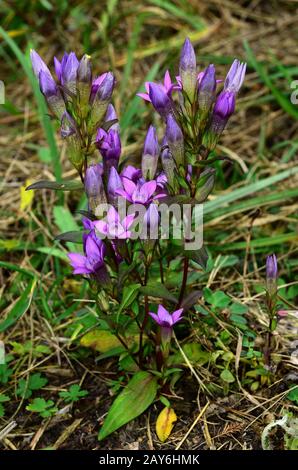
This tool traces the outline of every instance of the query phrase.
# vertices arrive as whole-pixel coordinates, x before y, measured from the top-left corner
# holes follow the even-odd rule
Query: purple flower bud
[[[193,47],[188,37],[185,41],[181,51],[179,68],[179,72],[183,88],[189,99],[191,103],[195,100],[194,99],[197,87],[197,80],[196,59],[195,52]]]
[[[95,164],[89,166],[86,171],[84,185],[85,183],[85,189],[88,199],[89,209],[95,213],[97,206],[103,203],[107,202],[102,179],[103,170],[101,164]]]
[[[46,98],[47,99],[53,96],[57,96],[59,92],[58,91],[57,86],[52,76],[43,70],[41,70],[39,74],[39,82],[41,91]]]
[[[166,134],[166,138],[171,152],[173,156],[176,163],[178,170],[181,165],[185,164],[184,163],[184,141],[183,134],[179,126],[173,116],[169,115],[167,119]]]
[[[278,274],[278,270],[277,261],[275,254],[271,254],[273,255],[269,255],[266,260],[266,275],[267,279],[276,279]]]
[[[266,260],[266,283],[268,295],[272,298],[271,299],[275,297],[277,290],[277,283],[278,271],[277,260],[275,254],[271,254],[273,255],[268,256]]]
[[[231,67],[226,77],[224,86],[224,90],[230,92],[232,92],[236,94],[240,89],[244,80],[246,69],[246,63],[242,63],[239,61],[235,59],[233,62]]]
[[[206,69],[203,75],[199,85],[199,92],[198,99],[199,107],[203,112],[207,112],[210,108],[215,98],[216,84],[215,68],[213,64],[210,64]]]
[[[98,90],[100,86],[104,80],[107,74],[108,73],[104,73],[93,80],[92,83],[91,91],[90,102],[92,103]]]
[[[203,144],[211,150],[215,148],[216,144],[226,125],[230,116],[232,115],[235,109],[235,94],[232,92],[222,91],[217,98],[213,111],[210,127],[204,137]]]
[[[105,117],[105,122],[113,121],[118,119],[114,106],[110,103],[108,106],[107,111]],[[119,132],[120,130],[119,122],[117,122],[110,127],[109,130],[114,130]]]
[[[123,186],[121,178],[117,171],[115,167],[111,167],[109,174],[108,181],[107,189],[108,191],[108,196],[109,202],[110,202],[115,205],[116,202],[118,197],[117,190],[119,189],[123,189]]]
[[[97,133],[96,140],[96,145],[100,152],[103,158],[104,168],[107,170],[113,166],[117,169],[121,151],[121,144],[120,137],[118,132],[114,130],[110,130],[107,132],[100,128]]]
[[[167,184],[171,194],[177,194],[178,190],[179,190],[177,177],[176,174],[176,164],[170,151],[168,147],[167,147],[162,150],[161,156],[162,166],[167,179]]]
[[[64,86],[70,91],[75,94],[76,94],[76,85],[77,71],[79,66],[79,62],[74,52],[71,52],[67,57],[65,60],[63,56],[64,61],[62,61],[61,66],[61,81],[63,86]]]
[[[151,125],[148,130],[145,140],[142,158],[142,174],[145,179],[152,180],[155,175],[157,167],[159,154],[159,146],[156,131],[156,129]]]
[[[91,58],[89,55],[85,54],[80,61],[79,64],[77,71],[77,78],[79,82],[90,84],[92,80],[92,73]]]
[[[107,72],[109,73],[104,74],[103,80],[100,76],[99,79],[97,83],[96,84],[96,79],[94,83],[93,81],[92,87],[96,87],[97,88],[96,93],[94,99],[99,101],[103,101],[105,102],[110,100],[112,95],[115,83],[115,78],[114,76],[111,72]]]
[[[168,115],[172,112],[172,102],[171,98],[167,94],[163,85],[157,84],[153,82],[149,84],[149,96],[152,103],[152,104],[157,112],[165,119],[166,119]]]
[[[30,57],[33,70],[34,73],[37,79],[39,79],[39,75],[41,71],[42,71],[51,76],[51,73],[48,67],[47,66],[36,51],[35,50],[31,50],[30,53]]]
[[[99,127],[102,119],[106,113],[107,107],[111,98],[115,82],[114,76],[111,72],[107,72],[109,73],[104,74],[93,81],[92,86],[91,92],[90,101],[92,105],[91,113],[89,121],[89,129],[91,133],[95,128]]]
[[[230,116],[234,113],[235,109],[235,94],[232,92],[226,91],[222,91],[219,95],[217,99],[215,104],[213,113],[223,119],[227,121]]]

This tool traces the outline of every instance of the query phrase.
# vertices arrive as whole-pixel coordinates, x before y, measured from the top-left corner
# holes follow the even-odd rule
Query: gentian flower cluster
[[[159,205],[168,200],[188,202],[192,204],[204,202],[212,190],[215,179],[215,171],[211,164],[217,159],[214,149],[230,117],[234,113],[237,95],[243,83],[246,65],[235,59],[224,81],[216,77],[214,64],[198,72],[195,52],[191,43],[187,38],[181,52],[178,75],[173,81],[168,70],[165,74],[163,83],[146,82],[146,92],[137,95],[151,105],[161,118],[160,128],[149,125],[138,165],[124,164],[121,158],[122,150],[118,118],[111,101],[116,77],[110,72],[94,75],[90,56],[85,55],[79,60],[74,52],[65,53],[61,60],[54,58],[55,78],[37,52],[31,51],[32,66],[42,92],[54,117],[59,120],[61,137],[66,141],[69,159],[79,174],[88,202],[83,220],[82,251],[68,255],[74,274],[84,276],[90,283],[100,310],[117,316],[112,330],[117,332],[119,315],[114,312],[121,304],[120,313],[125,310],[128,323],[134,321],[140,329],[139,347],[132,354],[133,358],[139,354],[139,367],[144,368],[144,353],[143,342],[149,338],[155,343],[157,369],[161,370],[167,355],[161,359],[162,346],[170,342],[173,328],[187,312],[182,307],[188,263],[184,267],[184,277],[174,310],[171,315],[163,305],[159,304],[157,314],[150,311],[148,296],[162,298],[167,302],[174,299],[164,286],[156,293],[147,291],[153,259],[159,259],[161,283],[165,282],[162,261],[162,248],[157,236],[146,239],[146,233],[158,230],[160,222]],[[269,260],[267,270],[268,279],[274,278],[274,260]],[[153,325],[152,318],[161,331],[152,337],[151,330]],[[133,231],[141,224],[140,238],[133,238]],[[130,299],[138,303],[139,307],[130,308]],[[127,215],[122,213],[122,205],[129,210]],[[148,348],[147,359],[152,366]],[[139,208],[143,209],[142,216],[138,216]],[[125,295],[130,288],[133,294]]]

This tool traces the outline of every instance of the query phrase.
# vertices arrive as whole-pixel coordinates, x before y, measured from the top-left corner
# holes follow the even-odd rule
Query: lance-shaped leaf
[[[54,190],[69,191],[81,189],[83,189],[83,185],[81,181],[73,180],[57,182],[59,181],[52,181],[42,180],[27,186],[26,191],[30,190],[39,189],[47,189]]]
[[[181,306],[185,311],[191,308],[192,306],[196,304],[198,300],[202,295],[202,291],[199,290],[195,290],[191,292],[182,300]]]
[[[57,235],[55,238],[55,240],[72,242],[75,243],[83,243],[83,232],[81,231],[70,231]]]
[[[141,284],[137,283],[136,284],[132,284],[129,286],[125,286],[123,290],[122,299],[121,303],[119,308],[118,315],[131,304],[136,298],[139,292],[139,290],[141,286]]]
[[[102,427],[99,433],[98,439],[102,440],[119,428],[143,413],[153,402],[156,396],[158,386],[156,377],[146,371],[138,371],[115,400],[111,407]]]
[[[32,278],[29,282],[27,286],[22,294],[9,312],[7,316],[0,324],[0,333],[6,330],[13,325],[24,315],[29,308],[33,297],[36,284],[37,280],[36,278]]]

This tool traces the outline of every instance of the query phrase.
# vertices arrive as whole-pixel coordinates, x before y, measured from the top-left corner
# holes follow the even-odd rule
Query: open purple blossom
[[[134,181],[132,182],[136,182],[141,178],[142,174],[142,170],[131,165],[129,165],[125,167],[121,173],[121,176],[122,180],[127,179]]]
[[[174,84],[176,83],[172,82],[170,74],[168,70],[165,73],[164,80],[163,84],[159,84],[162,90],[170,97],[171,97],[172,91],[181,88],[179,84]],[[155,84],[155,82],[145,82],[145,85],[146,93],[137,93],[137,97],[138,96],[142,98],[146,101],[151,102],[151,99],[149,94],[150,90],[150,86],[151,84]]]
[[[99,220],[94,222],[94,226],[99,233],[104,236],[113,239],[113,240],[118,239],[127,239],[131,237],[131,232],[129,229],[134,222],[135,214],[131,214],[127,216],[121,221],[118,213],[116,209],[112,206],[108,211],[107,215],[106,220]]]
[[[102,268],[104,268],[105,245],[100,239],[98,243],[93,239],[93,236],[87,236],[85,244],[85,255],[78,253],[69,253],[68,255],[74,274],[99,275]]]
[[[157,184],[155,180],[150,181],[142,183],[141,181],[134,183],[133,181],[126,178],[122,178],[124,189],[119,189],[115,192],[119,195],[124,197],[125,199],[134,204],[141,204],[146,205],[150,204],[153,200],[164,196],[164,194],[154,195],[157,187]]]
[[[181,308],[175,311],[171,314],[161,305],[159,305],[158,308],[157,314],[150,312],[149,313],[156,323],[162,327],[169,328],[171,329],[174,325],[175,324],[181,320],[182,320],[181,315],[182,317],[183,308]]]

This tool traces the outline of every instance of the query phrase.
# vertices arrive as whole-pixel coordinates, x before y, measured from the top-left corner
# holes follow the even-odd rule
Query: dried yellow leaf
[[[156,423],[156,433],[158,437],[161,442],[165,442],[170,435],[172,431],[174,424],[177,420],[177,417],[175,412],[173,408],[165,407],[161,412],[158,417]]]

